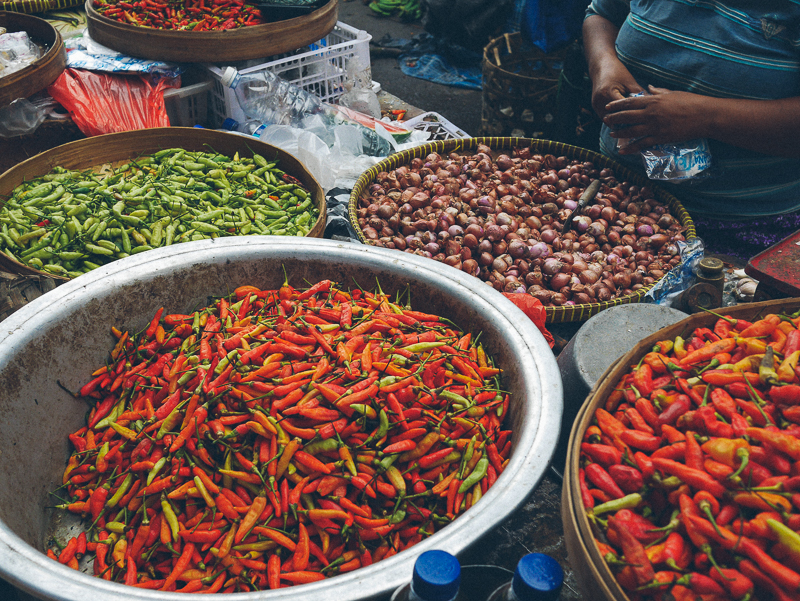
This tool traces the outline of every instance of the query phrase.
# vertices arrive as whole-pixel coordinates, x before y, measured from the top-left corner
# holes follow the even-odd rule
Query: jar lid
[[[559,563],[549,555],[538,553],[530,553],[519,560],[512,583],[514,593],[520,601],[547,601],[556,599],[559,595],[563,582],[563,571]]]
[[[447,601],[455,597],[459,590],[461,571],[459,562],[454,556],[447,552],[439,550],[430,550],[422,553],[415,562],[412,583],[414,591],[418,596],[426,601]]]

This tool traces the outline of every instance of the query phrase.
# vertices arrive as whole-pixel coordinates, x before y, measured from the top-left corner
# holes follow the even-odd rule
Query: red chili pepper
[[[619,436],[620,440],[631,447],[648,452],[652,452],[658,450],[661,445],[661,438],[659,437],[635,430],[624,430]]]
[[[680,416],[685,414],[691,407],[691,402],[688,395],[678,395],[675,400],[662,411],[658,417],[658,421],[662,424],[674,425]]]
[[[626,495],[624,492],[604,468],[598,464],[594,463],[590,463],[584,468],[587,479],[596,486],[612,498],[620,498]]]
[[[727,489],[703,471],[691,468],[683,464],[667,459],[655,458],[652,460],[656,469],[677,477],[690,486],[701,490],[705,490],[716,496],[721,497],[726,493]]]
[[[633,467],[625,465],[613,465],[608,468],[608,473],[624,492],[629,493],[633,493],[641,491],[644,486],[644,480],[641,471]]]
[[[644,546],[626,527],[624,522],[620,524],[617,523],[616,516],[609,519],[609,525],[614,527],[618,533],[624,559],[632,569],[637,583],[641,586],[648,584],[655,578],[655,573],[646,553]]]
[[[586,443],[581,443],[581,452],[586,454],[595,462],[599,463],[608,468],[613,465],[622,463],[622,452],[615,447],[609,445]]]

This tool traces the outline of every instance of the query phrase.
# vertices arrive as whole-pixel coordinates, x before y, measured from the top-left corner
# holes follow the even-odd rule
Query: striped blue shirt
[[[620,28],[616,43],[617,55],[642,87],[650,85],[716,97],[766,100],[800,96],[800,0],[747,1],[683,0],[592,0],[586,15],[600,15]],[[684,183],[663,186],[678,197],[691,214],[730,218],[777,214],[800,210],[800,160],[765,155],[709,139],[712,156],[711,177]],[[604,125],[599,146],[603,153],[631,166],[642,168],[640,156],[618,155],[615,150],[616,141]]]

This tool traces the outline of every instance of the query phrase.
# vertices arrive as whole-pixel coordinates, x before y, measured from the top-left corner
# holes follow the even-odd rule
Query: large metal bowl
[[[49,494],[60,480],[68,453],[67,434],[83,426],[86,406],[59,387],[77,390],[97,366],[102,365],[114,341],[110,327],[141,329],[161,305],[174,313],[205,305],[209,295],[223,295],[244,284],[276,288],[283,282],[283,264],[293,286],[328,278],[349,285],[373,288],[377,279],[386,293],[411,287],[413,308],[445,315],[466,329],[482,332],[482,341],[504,370],[504,386],[513,394],[510,409],[514,446],[507,468],[481,501],[444,529],[410,549],[368,567],[315,583],[273,591],[216,595],[232,601],[305,599],[339,601],[374,598],[386,594],[410,578],[414,561],[421,551],[437,548],[457,554],[467,549],[521,506],[543,477],[557,444],[562,410],[562,386],[556,360],[540,332],[518,308],[489,286],[457,270],[423,258],[360,245],[313,239],[270,237],[246,237],[193,242],[136,255],[105,266],[66,283],[27,305],[0,323],[0,554],[0,575],[25,592],[44,599],[71,601],[78,599],[157,600],[176,598],[174,594],[128,587],[76,571],[48,559],[41,549],[52,532],[52,517],[46,507],[55,504]],[[188,595],[186,599],[202,599],[208,596]]]

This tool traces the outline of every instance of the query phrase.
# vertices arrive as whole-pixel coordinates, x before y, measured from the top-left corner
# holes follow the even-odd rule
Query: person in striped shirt
[[[730,254],[745,260],[800,229],[800,0],[592,0],[583,23],[583,41],[592,88],[592,106],[603,120],[600,143],[601,152],[641,171],[641,150],[658,143],[676,143],[699,138],[708,139],[713,161],[708,177],[677,184],[661,184],[682,202],[691,216],[708,253]],[[619,150],[617,140],[624,138],[636,140]],[[646,96],[629,97],[637,92],[649,92]]]

